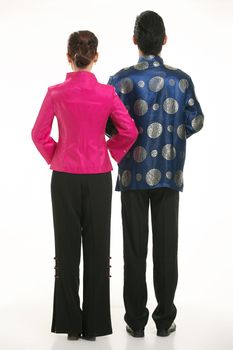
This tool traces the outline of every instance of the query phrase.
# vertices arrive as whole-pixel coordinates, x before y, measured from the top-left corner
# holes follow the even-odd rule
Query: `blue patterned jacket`
[[[139,133],[137,140],[130,150],[119,164],[119,172],[116,187],[117,191],[148,189],[167,187],[179,191],[183,191],[183,171],[185,159],[186,143],[186,138],[199,131],[203,125],[203,116],[201,108],[194,91],[194,86],[190,77],[181,70],[165,65],[160,56],[141,56],[137,64],[133,66],[123,69],[110,78],[108,83],[114,86],[117,93],[129,111],[137,126]]]

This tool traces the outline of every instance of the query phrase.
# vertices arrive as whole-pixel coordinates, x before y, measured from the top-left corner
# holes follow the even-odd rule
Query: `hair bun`
[[[94,58],[97,52],[98,40],[97,38],[92,32],[88,31],[79,31],[71,34],[69,38],[68,45],[68,53],[71,58],[74,62],[77,67],[83,68],[89,65]]]
[[[82,53],[83,52],[78,51],[74,56],[74,61],[76,66],[81,68],[84,67],[88,66],[91,62],[92,60]]]

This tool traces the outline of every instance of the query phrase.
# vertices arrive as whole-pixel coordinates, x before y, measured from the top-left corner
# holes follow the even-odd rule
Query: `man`
[[[158,304],[151,316],[156,324],[158,336],[167,336],[177,328],[174,322],[177,311],[174,303],[174,299],[178,276],[177,262],[178,221],[179,191],[183,191],[183,170],[185,158],[186,138],[199,131],[203,125],[203,117],[200,105],[196,98],[191,78],[181,70],[165,65],[160,55],[163,46],[167,40],[163,20],[157,13],[150,11],[145,11],[138,16],[135,24],[133,40],[139,50],[139,60],[136,65],[123,69],[109,79],[109,83],[115,87],[116,91],[134,119],[139,131],[138,139],[128,153],[119,164],[119,172],[116,189],[121,192],[124,251],[124,296],[126,329],[133,337],[143,337],[145,326],[148,320],[146,274],[146,266],[148,235],[148,212],[150,204],[153,238],[153,274],[155,294]],[[107,126],[107,134],[111,135],[116,131],[110,119]]]

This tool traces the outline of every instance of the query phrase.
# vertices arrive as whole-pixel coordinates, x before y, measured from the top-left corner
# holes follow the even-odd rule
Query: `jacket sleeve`
[[[196,97],[195,92],[194,86],[192,81],[190,77],[188,84],[189,82],[188,87],[186,91],[185,102],[185,106],[184,113],[185,111],[186,129],[186,136],[187,138],[194,134],[202,129],[204,121],[204,117],[202,112],[201,107]]]
[[[112,120],[111,117],[109,117],[107,122],[106,127],[105,134],[110,138],[114,135],[118,133],[117,129],[116,129]],[[106,84],[111,85],[116,88],[116,86],[114,86],[113,79],[112,75],[109,79],[108,83]]]
[[[114,89],[113,94],[114,94],[113,98],[112,109],[110,115],[114,125],[116,128],[118,133],[114,135],[107,141],[107,145],[112,157],[119,163],[137,139],[138,133],[134,120],[132,119],[123,103],[118,96]]]
[[[48,164],[50,164],[52,160],[57,144],[54,139],[50,136],[54,115],[53,105],[50,90],[48,90],[41,107],[37,118],[31,133],[32,139],[35,145]]]

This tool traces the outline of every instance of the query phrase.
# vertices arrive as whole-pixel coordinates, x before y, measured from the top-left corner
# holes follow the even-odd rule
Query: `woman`
[[[119,162],[135,141],[138,133],[133,120],[111,86],[98,83],[95,76],[91,71],[93,64],[97,62],[98,56],[97,50],[98,40],[92,32],[86,31],[79,31],[70,35],[68,42],[68,51],[67,56],[72,68],[73,72],[67,74],[65,82],[49,88],[32,131],[32,138],[39,151],[53,170],[51,186],[55,239],[56,265],[52,332],[59,333],[68,333],[68,339],[73,340],[82,337],[89,340],[95,340],[95,336],[102,336],[112,333],[110,313],[109,292],[109,278],[110,224],[112,185],[111,174],[112,168],[108,153],[108,149],[114,159]],[[84,270],[83,275],[83,302],[81,310],[78,293],[79,285],[79,271],[81,240],[83,245]],[[118,133],[106,142],[105,137],[105,128],[109,115],[113,121]],[[58,119],[59,139],[57,143],[50,135],[54,115]]]

